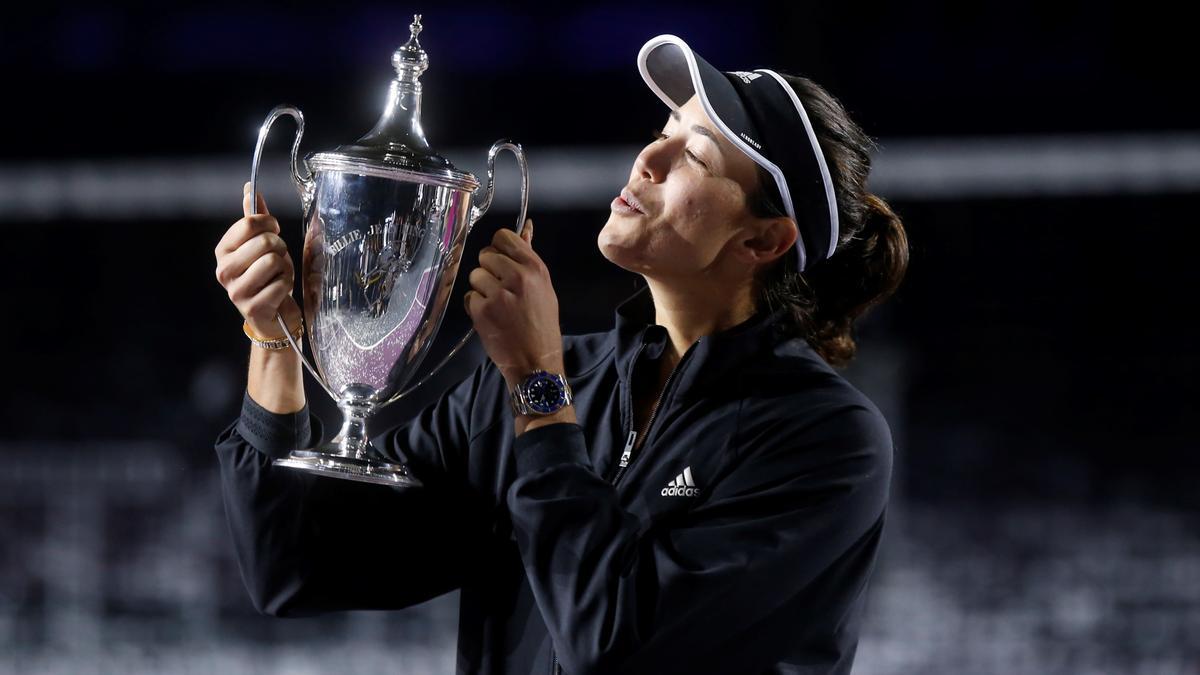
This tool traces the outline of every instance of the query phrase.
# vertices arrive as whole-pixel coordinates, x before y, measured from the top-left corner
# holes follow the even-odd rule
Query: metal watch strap
[[[510,409],[515,417],[526,414],[527,407],[524,403],[519,384],[518,386],[509,391],[509,397]]]

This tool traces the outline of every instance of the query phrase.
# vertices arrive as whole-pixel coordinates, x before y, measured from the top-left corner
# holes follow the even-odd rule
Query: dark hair
[[[839,220],[839,243],[832,258],[810,263],[804,273],[797,273],[795,255],[786,255],[759,274],[760,304],[771,310],[785,305],[791,328],[805,339],[831,366],[843,368],[854,358],[857,347],[852,333],[853,321],[894,293],[906,273],[909,256],[907,237],[901,220],[882,197],[867,192],[866,184],[876,143],[850,118],[842,104],[818,84],[803,76],[783,75],[802,102],[826,160],[835,191]],[[748,196],[748,206],[754,215],[766,218],[785,215],[774,179],[760,166],[758,170],[758,190]]]

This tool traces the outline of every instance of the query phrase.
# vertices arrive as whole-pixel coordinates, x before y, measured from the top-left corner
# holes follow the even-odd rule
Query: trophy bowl
[[[391,57],[398,76],[391,84],[385,110],[373,129],[354,143],[299,159],[297,153],[303,133],[303,114],[293,106],[281,105],[272,110],[260,130],[251,171],[251,191],[254,195],[262,150],[272,124],[282,116],[293,116],[298,126],[291,153],[291,174],[303,204],[301,280],[303,320],[315,367],[306,357],[280,315],[276,319],[305,366],[343,412],[342,428],[333,439],[313,448],[297,449],[274,464],[325,476],[399,487],[421,486],[405,464],[389,461],[370,442],[366,422],[373,413],[418,388],[451,359],[474,333],[469,330],[425,377],[408,387],[426,355],[442,321],[456,277],[466,236],[493,202],[495,157],[505,149],[515,154],[522,174],[521,205],[516,230],[520,234],[528,204],[528,169],[521,146],[502,139],[488,153],[487,180],[483,184],[431,150],[420,123],[421,89],[419,79],[429,62],[416,37],[422,28],[418,14],[410,27],[410,39]]]

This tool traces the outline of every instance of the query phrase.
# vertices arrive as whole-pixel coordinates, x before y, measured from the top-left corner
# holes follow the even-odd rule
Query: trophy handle
[[[494,172],[496,155],[503,150],[508,150],[514,154],[521,172],[521,203],[515,230],[518,235],[522,234],[527,214],[528,205],[529,180],[527,163],[522,147],[518,144],[504,138],[493,144],[488,155],[487,181],[476,190],[484,192],[478,204],[472,206],[468,226],[468,235],[473,226],[490,208],[494,194]],[[414,384],[388,399],[383,405],[389,404],[407,395],[421,386],[443,368],[466,344],[475,333],[472,327],[465,334],[431,371]]]
[[[251,169],[251,215],[257,215],[257,176],[263,148],[271,127],[278,118],[285,115],[293,117],[297,124],[297,130],[291,151],[291,170],[292,178],[302,201],[303,213],[307,216],[315,194],[315,182],[311,173],[304,166],[304,173],[301,172],[302,163],[298,156],[298,151],[304,128],[304,120],[301,112],[298,108],[288,105],[278,105],[271,111],[260,128]],[[340,400],[309,362],[281,315],[277,313],[275,319],[288,339],[292,348],[299,356],[303,364],[312,376],[335,401]],[[303,307],[301,306],[302,336],[306,330]]]
[[[516,156],[521,173],[522,181],[520,210],[515,230],[518,235],[522,234],[527,213],[528,201],[528,167],[522,147],[518,144],[506,139],[502,139],[493,144],[488,153],[487,180],[477,191],[482,190],[483,194],[476,205],[471,208],[470,227],[481,218],[491,206],[494,194],[494,177],[495,159],[498,153],[503,150],[508,150]]]

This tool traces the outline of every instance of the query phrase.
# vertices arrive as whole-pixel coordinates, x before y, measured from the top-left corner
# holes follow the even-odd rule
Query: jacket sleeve
[[[243,581],[258,612],[275,616],[304,616],[338,610],[404,608],[462,586],[467,562],[483,543],[484,531],[470,499],[462,498],[466,483],[455,467],[463,467],[469,439],[469,413],[482,371],[482,365],[475,374],[448,391],[409,422],[390,429],[372,439],[373,445],[394,461],[406,462],[425,486],[418,488],[396,488],[317,476],[271,464],[273,458],[284,456],[295,447],[312,447],[324,436],[321,420],[306,407],[294,415],[280,415],[264,410],[246,393],[240,418],[222,431],[216,440],[225,509]]]
[[[760,672],[783,659],[801,643],[830,644],[811,637],[831,634],[846,621],[867,582],[882,528],[890,478],[893,447],[889,428],[877,411],[855,408],[808,428],[742,439],[755,448],[712,485],[711,493],[680,519],[642,532],[639,520],[619,506],[616,489],[592,469],[579,424],[550,424],[521,435],[516,442],[518,476],[506,494],[516,539],[536,599],[549,628],[559,661],[570,675],[671,672]]]

